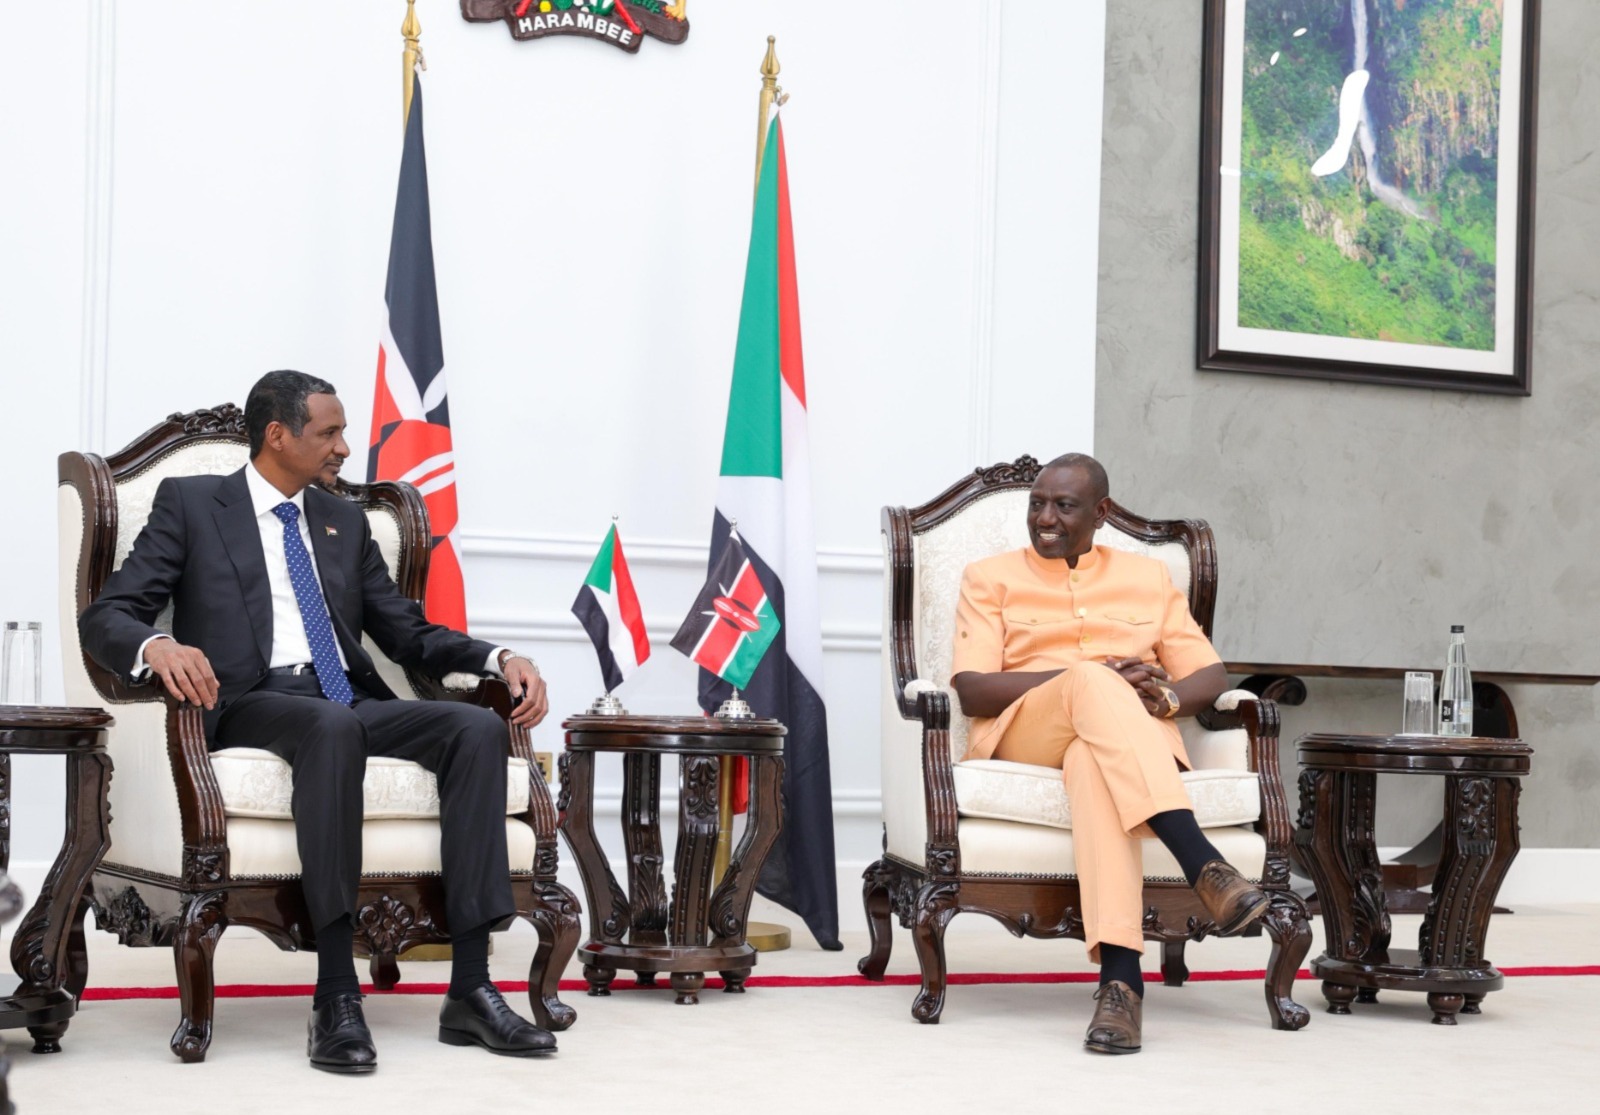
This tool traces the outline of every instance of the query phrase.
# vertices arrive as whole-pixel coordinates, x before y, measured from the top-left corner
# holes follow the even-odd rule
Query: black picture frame
[[[1512,57],[1518,60],[1515,82],[1501,82],[1496,136],[1497,248],[1494,266],[1494,346],[1490,355],[1444,344],[1402,343],[1382,338],[1357,338],[1243,327],[1239,322],[1239,291],[1246,275],[1241,256],[1239,202],[1243,177],[1238,157],[1242,146],[1245,6],[1263,0],[1205,0],[1201,142],[1197,365],[1200,370],[1267,374],[1524,396],[1531,394],[1531,321],[1540,0],[1504,0],[1503,10],[1517,16],[1515,41],[1502,34],[1501,72]],[[1512,168],[1503,166],[1508,153],[1501,141],[1508,118],[1516,121]],[[1508,254],[1504,229],[1514,221],[1514,245]],[[1358,0],[1368,6],[1367,20],[1382,0]],[[1510,183],[1516,184],[1514,200],[1501,197]],[[1509,274],[1511,304],[1503,302]],[[1225,174],[1230,151],[1237,165]],[[1240,90],[1231,106],[1226,90]],[[1514,24],[1505,16],[1504,32]]]

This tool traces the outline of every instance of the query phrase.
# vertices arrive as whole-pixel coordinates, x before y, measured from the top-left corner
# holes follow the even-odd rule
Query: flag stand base
[[[745,937],[747,942],[759,952],[773,952],[786,950],[791,947],[791,933],[789,928],[778,924],[756,921],[752,921],[747,924]]]
[[[627,715],[627,711],[618,698],[608,693],[594,699],[587,713],[594,715],[623,716]]]

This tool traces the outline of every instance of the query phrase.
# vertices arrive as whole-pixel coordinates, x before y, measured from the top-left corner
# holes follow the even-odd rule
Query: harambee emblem
[[[686,17],[687,0],[555,0],[461,0],[462,17],[471,22],[505,21],[516,40],[533,40],[555,35],[576,35],[602,40],[630,53],[637,53],[645,35],[673,45],[684,42],[689,33],[689,23]]]

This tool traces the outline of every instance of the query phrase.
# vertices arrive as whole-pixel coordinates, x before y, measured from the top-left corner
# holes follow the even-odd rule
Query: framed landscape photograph
[[[1198,362],[1201,369],[1278,374],[1528,395],[1539,0],[1206,0],[1202,144]]]

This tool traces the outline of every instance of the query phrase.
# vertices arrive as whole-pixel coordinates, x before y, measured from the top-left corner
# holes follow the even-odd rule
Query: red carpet
[[[919,975],[890,975],[878,984],[853,975],[830,977],[753,976],[745,982],[748,988],[779,988],[919,986]],[[1092,983],[1098,978],[1094,972],[1064,973],[953,973],[947,978],[950,986],[1001,984],[1047,984]],[[309,997],[314,987],[310,984],[234,984],[215,987],[217,998]],[[84,1001],[179,998],[176,986],[144,987],[87,988],[82,997]],[[1500,970],[1506,977],[1561,977],[1600,976],[1600,965],[1509,967]],[[1189,978],[1193,982],[1264,980],[1264,970],[1223,970],[1219,971],[1192,971]],[[370,984],[362,987],[367,994],[444,995],[447,983],[404,983],[392,992],[376,992]],[[503,992],[527,992],[527,981],[505,981],[496,983]],[[583,980],[561,980],[561,992],[584,992],[588,988]],[[632,980],[620,976],[612,990],[631,991],[640,989]],[[707,979],[706,990],[720,990],[723,982],[717,977]],[[652,990],[669,990],[668,981],[664,974]],[[1309,971],[1301,968],[1296,977],[1301,980],[1313,979]],[[1159,973],[1146,973],[1146,979],[1153,983],[1160,981]]]

